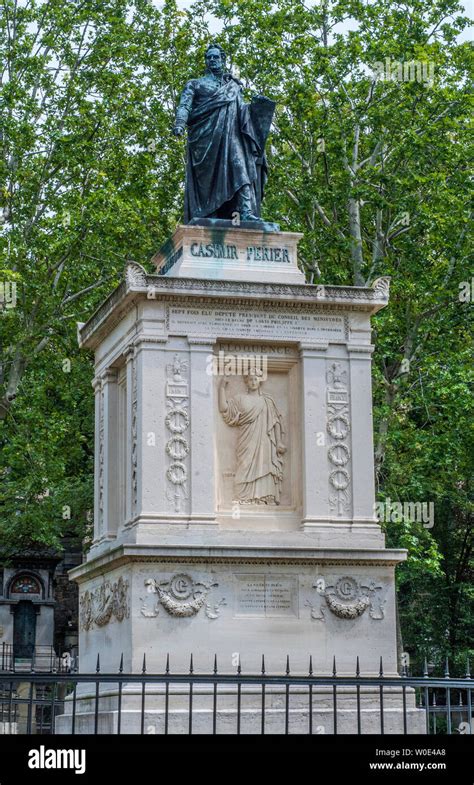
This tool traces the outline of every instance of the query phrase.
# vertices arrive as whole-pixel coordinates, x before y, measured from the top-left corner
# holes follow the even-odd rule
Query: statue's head
[[[263,380],[263,372],[257,369],[244,376],[243,378],[246,385],[249,390],[258,390],[260,385]]]
[[[220,45],[212,43],[208,47],[205,53],[206,68],[212,72],[222,72],[225,67],[225,53]]]

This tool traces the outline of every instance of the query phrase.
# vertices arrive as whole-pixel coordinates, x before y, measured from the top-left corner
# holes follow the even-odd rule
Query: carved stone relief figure
[[[282,416],[272,397],[261,391],[262,378],[260,373],[256,372],[243,377],[247,390],[227,400],[226,389],[229,380],[224,377],[219,385],[219,410],[224,420],[228,425],[239,429],[236,456],[236,466],[234,482],[235,500],[242,504],[262,504],[279,505],[280,501],[283,476],[283,456],[287,449],[282,440],[283,434]]]

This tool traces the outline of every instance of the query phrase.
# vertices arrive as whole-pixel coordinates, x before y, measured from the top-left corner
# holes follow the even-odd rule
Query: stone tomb
[[[377,674],[381,655],[386,675],[397,675],[394,569],[406,556],[405,551],[387,549],[374,512],[370,317],[388,303],[388,279],[379,279],[372,288],[318,286],[273,281],[275,261],[266,260],[270,277],[244,281],[242,270],[234,269],[234,280],[216,280],[212,271],[200,278],[175,275],[170,267],[165,275],[148,275],[138,264],[128,263],[123,282],[79,330],[80,346],[95,351],[96,441],[94,540],[85,562],[70,573],[80,586],[80,670],[94,671],[98,651],[103,672],[116,672],[123,651],[125,672],[140,672],[145,653],[148,672],[163,672],[169,652],[172,672],[187,672],[192,652],[195,671],[211,673],[216,653],[220,672],[235,672],[239,656],[245,672],[259,673],[264,652],[267,672],[283,673],[288,654],[292,673],[307,673],[310,654],[315,674],[330,675],[335,655],[339,674],[354,675],[358,655],[362,674]],[[103,684],[99,729],[111,733],[117,726],[117,689]],[[147,689],[147,725],[163,730],[163,688]],[[230,686],[219,700],[219,727],[235,733],[235,691]],[[211,731],[209,688],[197,688],[195,731]],[[387,691],[385,732],[401,732],[401,693]],[[356,729],[354,689],[341,693],[339,733]],[[364,692],[363,732],[379,732],[378,693]],[[78,731],[90,732],[94,710],[87,689],[78,690]],[[313,722],[331,732],[332,697],[321,688]],[[124,688],[127,730],[139,731],[139,706],[136,690]],[[244,732],[260,732],[259,696],[249,691]],[[283,709],[280,687],[272,693],[267,729],[279,732]],[[186,732],[184,697],[177,686],[170,731]],[[307,730],[307,696],[291,709],[293,731]],[[421,730],[418,715],[408,694],[410,732]],[[58,723],[58,731],[70,729],[70,705]],[[281,248],[295,238],[271,237]],[[178,238],[202,227],[180,227]]]

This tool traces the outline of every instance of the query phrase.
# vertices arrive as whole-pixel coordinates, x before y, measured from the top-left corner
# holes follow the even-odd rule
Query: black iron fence
[[[0,672],[49,672],[53,673],[60,672],[68,672],[74,670],[77,666],[77,658],[67,652],[58,656],[53,646],[38,646],[33,648],[30,657],[20,656],[19,651],[14,645],[10,643],[2,642],[0,649]]]
[[[172,673],[168,657],[164,672],[157,674],[148,673],[144,656],[141,674],[124,673],[123,656],[117,673],[101,673],[99,656],[95,673],[62,672],[38,673],[5,672],[0,674],[0,734],[69,733],[141,733],[233,733],[304,733],[309,734],[332,733],[472,734],[474,726],[472,707],[472,682],[468,664],[465,676],[450,676],[448,662],[442,676],[428,675],[426,664],[423,676],[384,674],[382,660],[378,676],[361,674],[358,659],[353,675],[338,675],[335,660],[331,675],[314,674],[311,660],[307,674],[292,674],[288,660],[283,674],[266,673],[264,657],[260,673],[244,673],[240,663],[234,673],[219,673],[216,659],[212,673],[196,673],[191,655],[189,672]]]

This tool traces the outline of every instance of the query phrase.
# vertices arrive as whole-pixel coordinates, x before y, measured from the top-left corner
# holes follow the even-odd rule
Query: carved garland
[[[369,607],[369,617],[375,620],[382,620],[385,615],[384,608],[386,601],[379,596],[383,586],[377,585],[373,581],[368,584],[357,581],[354,577],[344,576],[338,579],[335,584],[327,585],[324,578],[318,578],[312,589],[316,589],[320,597],[325,600],[327,606],[334,615],[341,619],[355,619],[363,615]],[[311,601],[306,601],[311,609],[311,619],[325,621],[324,607],[320,604],[318,609]]]
[[[206,582],[193,580],[190,575],[178,573],[168,580],[159,582],[155,579],[146,579],[145,584],[148,595],[157,595],[158,599],[169,615],[182,618],[195,616],[204,606],[208,618],[215,619],[219,616],[221,606],[226,604],[224,598],[212,606],[207,600],[209,591],[214,587],[218,586],[218,583],[210,581]],[[142,604],[141,613],[147,618],[159,616],[158,603],[150,608],[146,600]]]
[[[189,427],[190,421],[188,410],[188,398],[187,363],[179,358],[179,354],[175,354],[173,362],[167,365],[166,400],[168,411],[165,418],[165,424],[170,436],[165,446],[165,450],[169,460],[168,466],[166,470],[166,477],[170,487],[167,492],[167,500],[173,504],[175,513],[181,512],[182,503],[188,496],[187,486],[188,476],[187,468],[184,462],[189,452],[189,445],[187,439],[184,435]]]

